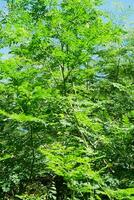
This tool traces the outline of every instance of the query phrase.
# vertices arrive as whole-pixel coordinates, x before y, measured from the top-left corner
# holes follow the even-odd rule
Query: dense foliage
[[[8,10],[0,15],[1,25],[0,38],[1,42],[0,47],[8,47],[10,51],[10,56],[6,59],[0,59],[0,198],[6,200],[10,199],[41,200],[104,200],[130,200],[134,199],[134,95],[134,75],[133,58],[134,54],[133,41],[133,30],[129,34],[111,21],[106,14],[99,9],[100,0],[13,0],[8,0]]]

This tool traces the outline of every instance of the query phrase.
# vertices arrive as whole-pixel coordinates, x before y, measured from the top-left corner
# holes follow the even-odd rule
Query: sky
[[[130,27],[134,26],[134,0],[104,0],[104,4],[101,8],[109,12],[111,16],[117,23],[121,23],[126,27]]]
[[[3,8],[1,9],[5,8],[6,4],[6,1],[4,0],[0,0],[0,8]]]

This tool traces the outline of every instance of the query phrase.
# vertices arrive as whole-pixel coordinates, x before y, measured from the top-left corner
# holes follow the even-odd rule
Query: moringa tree
[[[65,0],[61,1],[51,0],[9,0],[7,4],[8,10],[7,14],[1,13],[1,47],[9,47],[11,56],[5,60],[0,59],[0,89],[1,97],[0,102],[1,134],[0,143],[1,151],[0,176],[1,198],[6,199],[69,199],[73,200],[80,199],[124,199],[132,199],[133,189],[133,108],[133,74],[132,62],[133,50],[130,57],[130,48],[127,43],[123,43],[123,31],[108,18],[106,14],[99,9],[101,1],[97,0]]]

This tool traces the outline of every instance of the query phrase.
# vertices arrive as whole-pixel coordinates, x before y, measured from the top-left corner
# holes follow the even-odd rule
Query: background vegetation
[[[134,65],[134,35],[133,30],[128,32],[114,23],[104,11],[98,9],[102,2],[99,0],[64,0],[60,1],[56,0],[8,0],[8,11],[0,13],[0,34],[1,48],[6,47],[10,49],[10,54],[9,58],[0,60],[0,199],[7,200],[17,199],[28,200],[106,200],[134,200]]]

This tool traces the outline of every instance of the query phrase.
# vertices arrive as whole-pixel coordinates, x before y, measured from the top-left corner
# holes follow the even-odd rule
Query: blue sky
[[[0,8],[4,8],[6,5],[6,1],[4,0],[0,0]]]
[[[109,12],[112,18],[116,21],[118,22],[116,23],[121,23],[125,25],[127,27],[129,27],[134,26],[134,0],[104,0],[104,5],[102,6],[102,10],[103,9]]]

